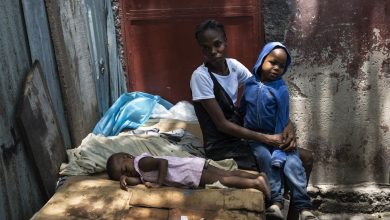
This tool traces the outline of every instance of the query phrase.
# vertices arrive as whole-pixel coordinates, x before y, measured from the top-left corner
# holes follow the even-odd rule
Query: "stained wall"
[[[310,182],[314,184],[353,184],[365,182],[384,183],[389,183],[390,137],[390,2],[385,0],[366,1],[362,0],[350,1],[339,1],[333,0],[325,1],[313,0],[307,1],[297,0],[291,1],[265,0],[263,8],[266,38],[267,41],[284,41],[293,56],[293,65],[285,79],[289,87],[291,99],[291,118],[296,124],[300,144],[304,147],[311,149],[315,152],[315,163]]]

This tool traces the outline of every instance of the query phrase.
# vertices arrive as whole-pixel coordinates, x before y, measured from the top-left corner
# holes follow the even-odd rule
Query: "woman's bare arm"
[[[238,125],[226,119],[223,112],[215,98],[209,99],[200,100],[200,102],[210,116],[212,120],[218,129],[220,131],[227,134],[240,138],[262,142],[270,145],[280,147],[283,143],[283,138],[281,134],[271,135],[264,134],[257,132],[251,130]]]

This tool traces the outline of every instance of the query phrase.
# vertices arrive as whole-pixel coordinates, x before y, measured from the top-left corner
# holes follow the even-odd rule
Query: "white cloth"
[[[252,76],[251,72],[242,64],[236,60],[231,58],[226,58],[226,62],[228,66],[229,70],[229,75],[223,76],[213,73],[217,80],[225,90],[228,94],[234,103],[236,103],[237,99],[238,88],[242,85],[245,80]],[[193,101],[207,99],[215,98],[213,88],[214,87],[213,82],[208,72],[208,68],[203,64],[193,72],[191,78],[190,85],[192,93],[192,97]]]
[[[187,101],[180,101],[168,110],[162,105],[158,103],[157,102],[155,106],[152,113],[151,118],[155,118],[174,119],[184,121],[197,121],[197,119],[193,105]]]

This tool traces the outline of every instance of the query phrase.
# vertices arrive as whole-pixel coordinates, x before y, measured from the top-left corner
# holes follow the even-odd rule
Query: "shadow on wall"
[[[352,2],[338,1],[313,1],[309,3],[297,1],[291,7],[294,12],[286,37],[286,43],[292,52],[294,60],[293,66],[287,80],[290,88],[292,100],[292,113],[299,116],[294,118],[297,122],[302,145],[307,146],[315,151],[315,167],[311,181],[316,184],[351,184],[365,182],[389,183],[389,150],[385,144],[389,139],[389,123],[385,113],[389,108],[387,92],[390,78],[388,73],[390,60],[388,39],[390,35],[387,25],[390,19],[388,11],[390,2],[382,1],[369,2],[362,0]]]

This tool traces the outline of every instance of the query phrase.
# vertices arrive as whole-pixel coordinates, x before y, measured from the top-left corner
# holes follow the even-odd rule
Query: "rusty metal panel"
[[[163,1],[127,1],[121,0],[122,31],[124,35],[128,91],[142,91],[159,95],[174,103],[181,100],[191,100],[189,83],[192,72],[202,61],[202,56],[194,36],[195,26],[207,18],[214,18],[224,23],[228,37],[228,56],[237,59],[249,68],[254,63],[263,41],[263,36],[261,26],[260,1],[184,1],[167,0]]]

